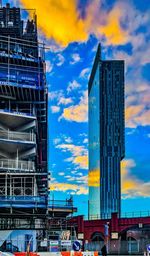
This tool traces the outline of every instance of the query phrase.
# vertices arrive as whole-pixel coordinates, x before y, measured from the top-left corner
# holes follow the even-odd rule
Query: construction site
[[[48,129],[49,125],[48,118],[48,88],[46,80],[46,66],[45,53],[47,49],[44,43],[38,40],[37,17],[35,8],[27,10],[16,7],[11,7],[9,3],[0,7],[0,252],[9,252],[15,254],[16,256],[29,256],[28,252],[57,252],[61,256],[71,256],[70,250],[78,251],[85,250],[90,252],[85,253],[77,252],[73,254],[76,256],[98,256],[98,252],[93,251],[100,251],[103,245],[107,244],[107,250],[110,254],[117,255],[133,254],[137,255],[141,255],[150,242],[150,213],[127,215],[124,216],[114,208],[108,215],[103,214],[103,217],[98,215],[89,215],[86,221],[83,216],[73,216],[77,211],[71,196],[65,200],[55,200],[50,198],[51,182],[51,174],[48,168],[48,156],[49,146]],[[92,205],[94,214],[96,208]],[[93,78],[95,74],[95,67],[94,65]],[[37,254],[30,254],[30,256],[37,256]],[[99,54],[96,59],[99,63]],[[102,81],[107,80],[107,75]],[[108,193],[108,188],[103,191]],[[97,84],[95,80],[93,85]],[[25,252],[20,255],[19,252]],[[120,195],[121,191],[119,186],[119,190]],[[114,85],[114,81],[110,83]],[[95,130],[95,122],[93,126]]]
[[[68,230],[70,235],[75,236],[72,225],[68,226],[67,217],[72,215],[77,209],[73,207],[73,201],[49,201],[49,195],[51,179],[48,170],[48,137],[47,133],[48,127],[48,93],[46,81],[45,44],[38,41],[37,24],[37,18],[35,10],[25,10],[11,6],[7,3],[6,6],[0,8],[0,248],[4,251],[25,251],[30,240],[30,250],[34,252],[38,248],[45,249],[41,242],[45,239],[57,237],[65,235]]]

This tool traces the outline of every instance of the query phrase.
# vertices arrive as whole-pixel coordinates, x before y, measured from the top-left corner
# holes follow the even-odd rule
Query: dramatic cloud
[[[20,1],[24,6],[25,8],[29,9],[35,7],[38,18],[38,25],[41,30],[47,38],[54,39],[57,43],[63,45],[61,46],[65,46],[69,43],[75,41],[83,41],[87,40],[88,36],[88,35],[85,30],[84,20],[80,18],[80,15],[78,10],[77,9],[77,3],[75,0],[69,1],[71,0],[47,0],[43,1],[39,0],[20,0]]]
[[[83,122],[87,122],[88,117],[87,96],[87,91],[85,91],[83,95],[80,99],[80,100],[79,104],[71,106],[67,108],[64,108],[63,112],[59,119],[59,122],[61,119],[65,119],[69,121],[72,121],[80,123]]]
[[[38,25],[42,32],[46,37],[50,39],[54,39],[56,43],[66,47],[69,43],[77,41],[79,42],[83,42],[87,40],[90,34],[95,34],[97,37],[102,39],[104,37],[107,44],[112,44],[114,45],[123,44],[129,41],[133,30],[135,30],[139,27],[141,23],[148,22],[145,16],[142,21],[136,10],[132,10],[131,3],[129,5],[127,2],[119,1],[108,11],[104,10],[101,5],[101,1],[97,0],[94,0],[89,3],[86,8],[84,18],[82,17],[78,8],[76,0],[65,0],[61,1],[57,0],[46,0],[43,2],[40,0],[20,0],[26,9],[35,7],[38,17]],[[131,29],[131,24],[132,26],[132,32]],[[122,26],[125,24],[127,26]],[[76,60],[78,59],[76,55]]]

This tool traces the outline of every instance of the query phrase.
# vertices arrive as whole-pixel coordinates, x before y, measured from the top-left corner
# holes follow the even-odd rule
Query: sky
[[[43,1],[39,0],[11,0],[12,5],[22,6],[24,8],[36,8],[36,12],[38,16],[39,39],[45,42],[48,49],[46,51],[46,64],[49,105],[49,170],[51,173],[51,192],[50,197],[60,200],[68,198],[72,195],[74,199],[74,204],[78,209],[78,214],[83,214],[87,217],[88,195],[88,183],[97,186],[97,181],[99,177],[99,172],[93,172],[88,181],[88,120],[87,93],[88,81],[96,51],[99,41],[102,46],[102,59],[125,59],[125,122],[126,156],[122,163],[121,173],[122,189],[122,212],[141,211],[150,210],[150,116],[150,0],[91,0],[47,0]]]

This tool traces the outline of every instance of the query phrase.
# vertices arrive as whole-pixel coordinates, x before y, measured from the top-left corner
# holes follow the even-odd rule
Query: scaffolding
[[[37,24],[35,10],[33,10],[33,18],[29,19],[25,23],[21,16],[21,8],[11,8],[8,3],[6,7],[0,8],[0,229],[3,230],[7,229],[12,230],[20,229],[49,230],[49,237],[54,227],[54,222],[58,229],[63,230],[66,225],[67,217],[77,210],[69,202],[48,201],[50,174],[47,169],[47,156],[48,152],[47,147],[47,123],[48,118],[47,113],[47,107],[48,95],[46,82],[45,47],[44,43],[38,42],[37,33]]]
[[[47,211],[48,182],[47,159],[47,92],[45,70],[45,47],[43,43],[38,42],[37,33],[37,24],[35,10],[33,10],[33,17],[25,20],[25,16],[22,18],[21,12],[24,11],[19,8],[11,8],[9,3],[6,7],[0,8],[0,203],[0,223],[1,229],[6,228],[17,228],[17,226],[24,228],[37,228],[37,222],[41,227],[45,223],[44,219]],[[39,215],[41,220],[39,223]]]

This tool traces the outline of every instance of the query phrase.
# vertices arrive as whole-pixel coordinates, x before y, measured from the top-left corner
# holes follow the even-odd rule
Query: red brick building
[[[109,251],[116,253],[121,251],[125,253],[134,251],[138,253],[143,252],[149,242],[150,245],[150,216],[144,217],[118,218],[117,213],[113,213],[111,219],[84,220],[83,216],[78,216],[73,218],[72,221],[75,224],[77,232],[81,238],[83,234],[84,241],[86,245],[88,245],[89,250],[91,245],[94,250],[94,246],[100,249],[99,245],[103,245],[104,241],[108,243]],[[106,228],[108,228],[108,236],[105,234],[107,233]]]

